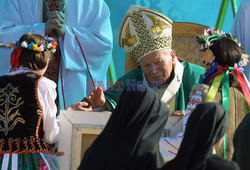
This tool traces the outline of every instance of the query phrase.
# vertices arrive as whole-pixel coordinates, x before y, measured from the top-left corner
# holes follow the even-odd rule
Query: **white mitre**
[[[145,56],[153,52],[164,49],[170,49],[172,41],[172,22],[169,18],[158,12],[150,9],[138,6],[131,6],[127,12],[124,18],[120,29],[119,40],[119,46],[125,50],[131,57],[138,61]]]

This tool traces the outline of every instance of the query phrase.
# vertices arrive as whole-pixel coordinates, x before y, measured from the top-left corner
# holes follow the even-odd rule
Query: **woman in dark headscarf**
[[[215,155],[213,155],[213,151],[219,146],[226,131],[228,123],[226,114],[224,108],[218,103],[203,103],[198,105],[191,115],[188,121],[185,132],[183,140],[176,158],[171,161],[164,166],[161,170],[225,170],[235,170],[239,169],[237,164],[233,162],[225,160]]]
[[[79,168],[81,170],[151,170],[157,167],[161,167],[164,163],[163,159],[159,151],[158,146],[160,137],[162,136],[165,125],[168,118],[168,106],[160,101],[157,95],[152,90],[140,86],[136,86],[137,91],[129,91],[130,88],[125,89],[116,108],[113,112],[106,126],[103,131],[86,152]]]
[[[239,165],[241,170],[249,170],[250,168],[250,113],[248,113],[238,127],[234,135],[233,141],[234,147],[234,151],[233,160],[237,162]]]

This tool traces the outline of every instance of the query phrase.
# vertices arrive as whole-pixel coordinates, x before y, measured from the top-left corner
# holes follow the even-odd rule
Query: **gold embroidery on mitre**
[[[158,18],[157,17],[152,15],[146,14],[151,20],[153,23],[152,27],[151,25],[151,30],[154,35],[156,34],[160,35],[163,31],[163,30],[167,29],[171,29],[171,26],[162,20]]]
[[[171,45],[172,37],[169,35],[154,37],[150,34],[150,30],[146,27],[145,21],[142,14],[143,9],[139,9],[138,11],[134,11],[133,13],[128,15],[127,17],[130,17],[134,28],[135,28],[136,34],[139,39],[139,44],[134,47],[130,47],[133,49],[127,53],[129,54],[129,55],[137,60],[137,61],[141,59],[141,57],[148,53],[148,52],[167,47],[171,47]],[[160,33],[159,29],[171,28],[170,26],[159,19],[154,19],[155,22],[153,22],[155,26],[154,31],[156,33]],[[147,12],[149,11],[144,11]]]
[[[17,116],[20,116],[20,113],[18,107],[23,104],[25,103],[23,102],[21,96],[19,99],[15,94],[15,93],[19,93],[19,91],[17,87],[13,87],[11,83],[8,83],[5,88],[0,89],[0,105],[4,106],[4,110],[0,109],[0,122],[2,122],[2,124],[0,124],[0,131],[3,132],[7,137],[8,132],[13,130],[18,122],[22,123],[23,125],[25,122],[26,121],[22,118]],[[3,123],[3,127],[2,125]]]
[[[125,29],[125,35],[123,39],[122,37],[122,47],[126,46],[125,45],[129,47],[133,46],[137,41],[136,38],[135,34],[134,36],[132,36],[129,28],[129,24],[128,23]]]

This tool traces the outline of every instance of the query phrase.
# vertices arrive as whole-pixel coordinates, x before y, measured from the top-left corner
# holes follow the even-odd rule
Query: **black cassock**
[[[145,88],[142,86],[138,86],[136,91],[127,91],[133,88],[126,88],[122,94],[116,108],[113,112],[108,122],[103,131],[85,153],[79,169],[82,170],[151,170],[163,166],[164,162],[158,148],[160,136],[162,136],[165,125],[168,118],[169,110],[167,105],[161,102],[157,95],[150,89]]]

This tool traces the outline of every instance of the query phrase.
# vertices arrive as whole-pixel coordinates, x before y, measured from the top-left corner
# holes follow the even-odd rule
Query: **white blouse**
[[[183,139],[186,126],[188,120],[193,111],[196,107],[198,104],[202,102],[202,98],[203,94],[201,91],[197,90],[190,98],[190,99],[185,111],[185,115],[183,119],[183,130],[176,135],[176,137],[162,137],[160,140],[159,145],[160,151],[164,159],[164,161],[168,162],[175,158],[177,154]]]
[[[43,113],[42,117],[43,121],[44,140],[49,143],[54,143],[58,140],[59,134],[59,128],[56,117],[57,109],[57,105],[56,107],[55,100],[57,95],[56,90],[56,84],[52,81],[45,77],[42,77],[39,82],[38,85],[38,97]],[[6,75],[13,75],[24,72],[31,71],[33,71],[31,69],[23,68],[24,67],[19,67],[19,69],[15,71],[9,73]]]

